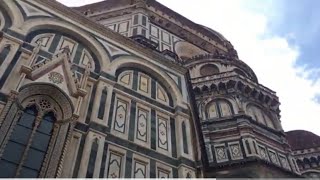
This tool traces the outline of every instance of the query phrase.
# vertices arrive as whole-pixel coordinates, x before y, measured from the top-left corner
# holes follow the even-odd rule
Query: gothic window
[[[216,103],[213,103],[209,106],[208,111],[208,118],[214,118],[218,117],[218,113]]]
[[[207,110],[207,117],[210,118],[227,117],[232,115],[233,114],[232,107],[228,101],[224,100],[216,100],[218,101],[211,102],[208,107]]]
[[[25,177],[34,178],[38,177],[46,154],[51,137],[54,123],[56,119],[53,113],[46,113],[37,124],[36,119],[38,113],[34,106],[31,107],[26,109],[21,116],[11,135],[0,161],[0,166],[4,169],[1,169],[0,173],[0,177]]]
[[[187,132],[185,122],[182,122],[182,129],[183,143],[183,149],[184,153],[188,154],[188,143]]]
[[[231,109],[229,104],[225,101],[220,101],[219,104],[222,118],[223,117],[224,117],[232,115]]]
[[[206,65],[203,65],[205,66],[201,67],[200,71],[200,75],[203,76],[208,76],[219,73],[219,69],[216,65],[210,64]]]

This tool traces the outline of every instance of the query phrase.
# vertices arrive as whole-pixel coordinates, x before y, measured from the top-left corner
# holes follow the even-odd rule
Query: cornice
[[[244,61],[237,59],[233,59],[232,57],[222,56],[218,54],[201,54],[203,55],[198,55],[186,60],[184,60],[184,66],[188,68],[190,68],[196,65],[211,62],[215,62],[220,63],[226,65],[232,65],[237,67],[246,72],[251,76],[254,81],[258,82],[257,76],[251,68],[251,67],[247,65]]]
[[[124,46],[130,49],[135,52],[137,52],[142,55],[174,69],[180,72],[184,73],[188,70],[187,69],[172,61],[159,54],[156,53],[149,49],[143,47],[131,39],[121,35],[96,22],[91,19],[86,17],[82,14],[71,8],[65,6],[55,1],[47,0],[33,0],[36,2],[46,7],[50,7],[50,9],[62,15],[71,19],[75,22],[78,23],[83,26],[89,28],[94,32],[98,34],[103,37],[106,37],[113,41],[117,42],[121,42]]]

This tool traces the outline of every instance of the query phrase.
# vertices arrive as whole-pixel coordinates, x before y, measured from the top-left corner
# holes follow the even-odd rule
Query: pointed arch
[[[54,110],[57,116],[57,120],[62,122],[66,122],[70,121],[70,120],[73,115],[74,110],[74,106],[71,100],[67,94],[62,90],[60,88],[53,84],[47,83],[32,83],[22,86],[19,90],[19,95],[17,101],[20,106],[22,106],[22,108],[26,108],[31,103],[29,102],[34,102],[38,109],[42,108],[41,107],[41,101],[45,99],[51,102],[52,104],[52,108],[54,108]],[[39,104],[38,102],[37,104],[35,99],[39,99]],[[48,109],[51,110],[51,108]]]

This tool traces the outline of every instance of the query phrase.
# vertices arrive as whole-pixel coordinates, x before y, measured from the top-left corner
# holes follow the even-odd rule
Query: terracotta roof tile
[[[303,130],[295,130],[287,132],[286,131],[287,137],[287,139],[292,149],[293,150],[297,150],[308,149],[318,147],[320,147],[320,137],[317,135],[311,132]]]

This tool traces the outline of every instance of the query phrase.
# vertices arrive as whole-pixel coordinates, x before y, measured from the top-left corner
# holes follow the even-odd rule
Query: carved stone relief
[[[228,161],[228,159],[225,146],[216,146],[215,149],[215,151],[217,162],[221,162]]]
[[[137,127],[136,138],[142,141],[147,142],[148,134],[148,119],[149,115],[147,114],[149,114],[146,110],[138,109],[137,123]]]
[[[169,178],[170,176],[170,172],[164,169],[160,168],[158,168],[158,176],[156,177],[161,178]]]
[[[125,102],[119,99],[118,98],[117,103],[115,117],[114,126],[114,130],[119,131],[117,132],[125,133],[127,114],[127,108],[128,104]]]
[[[269,151],[269,155],[272,163],[279,165],[280,165],[279,162],[278,158],[275,152],[271,151]]]
[[[134,171],[133,178],[146,178],[146,172],[147,174],[146,169],[147,163],[135,160],[134,163]]]
[[[52,71],[54,72],[51,72],[48,74],[49,78],[50,81],[56,84],[60,84],[64,81],[63,77],[64,76],[57,72]]]
[[[239,143],[235,143],[233,144],[229,144],[229,149],[231,156],[232,159],[234,160],[238,159],[242,159],[242,153]]]
[[[265,148],[259,145],[258,146],[259,155],[260,155],[262,159],[269,161],[269,158]]]
[[[109,157],[108,168],[108,172],[107,177],[110,178],[120,178],[121,176],[122,164],[122,160],[123,156],[115,153],[114,152],[110,152]]]
[[[167,120],[164,119],[160,117],[158,117],[158,147],[165,150],[168,150],[168,127],[167,122],[168,124]]]

